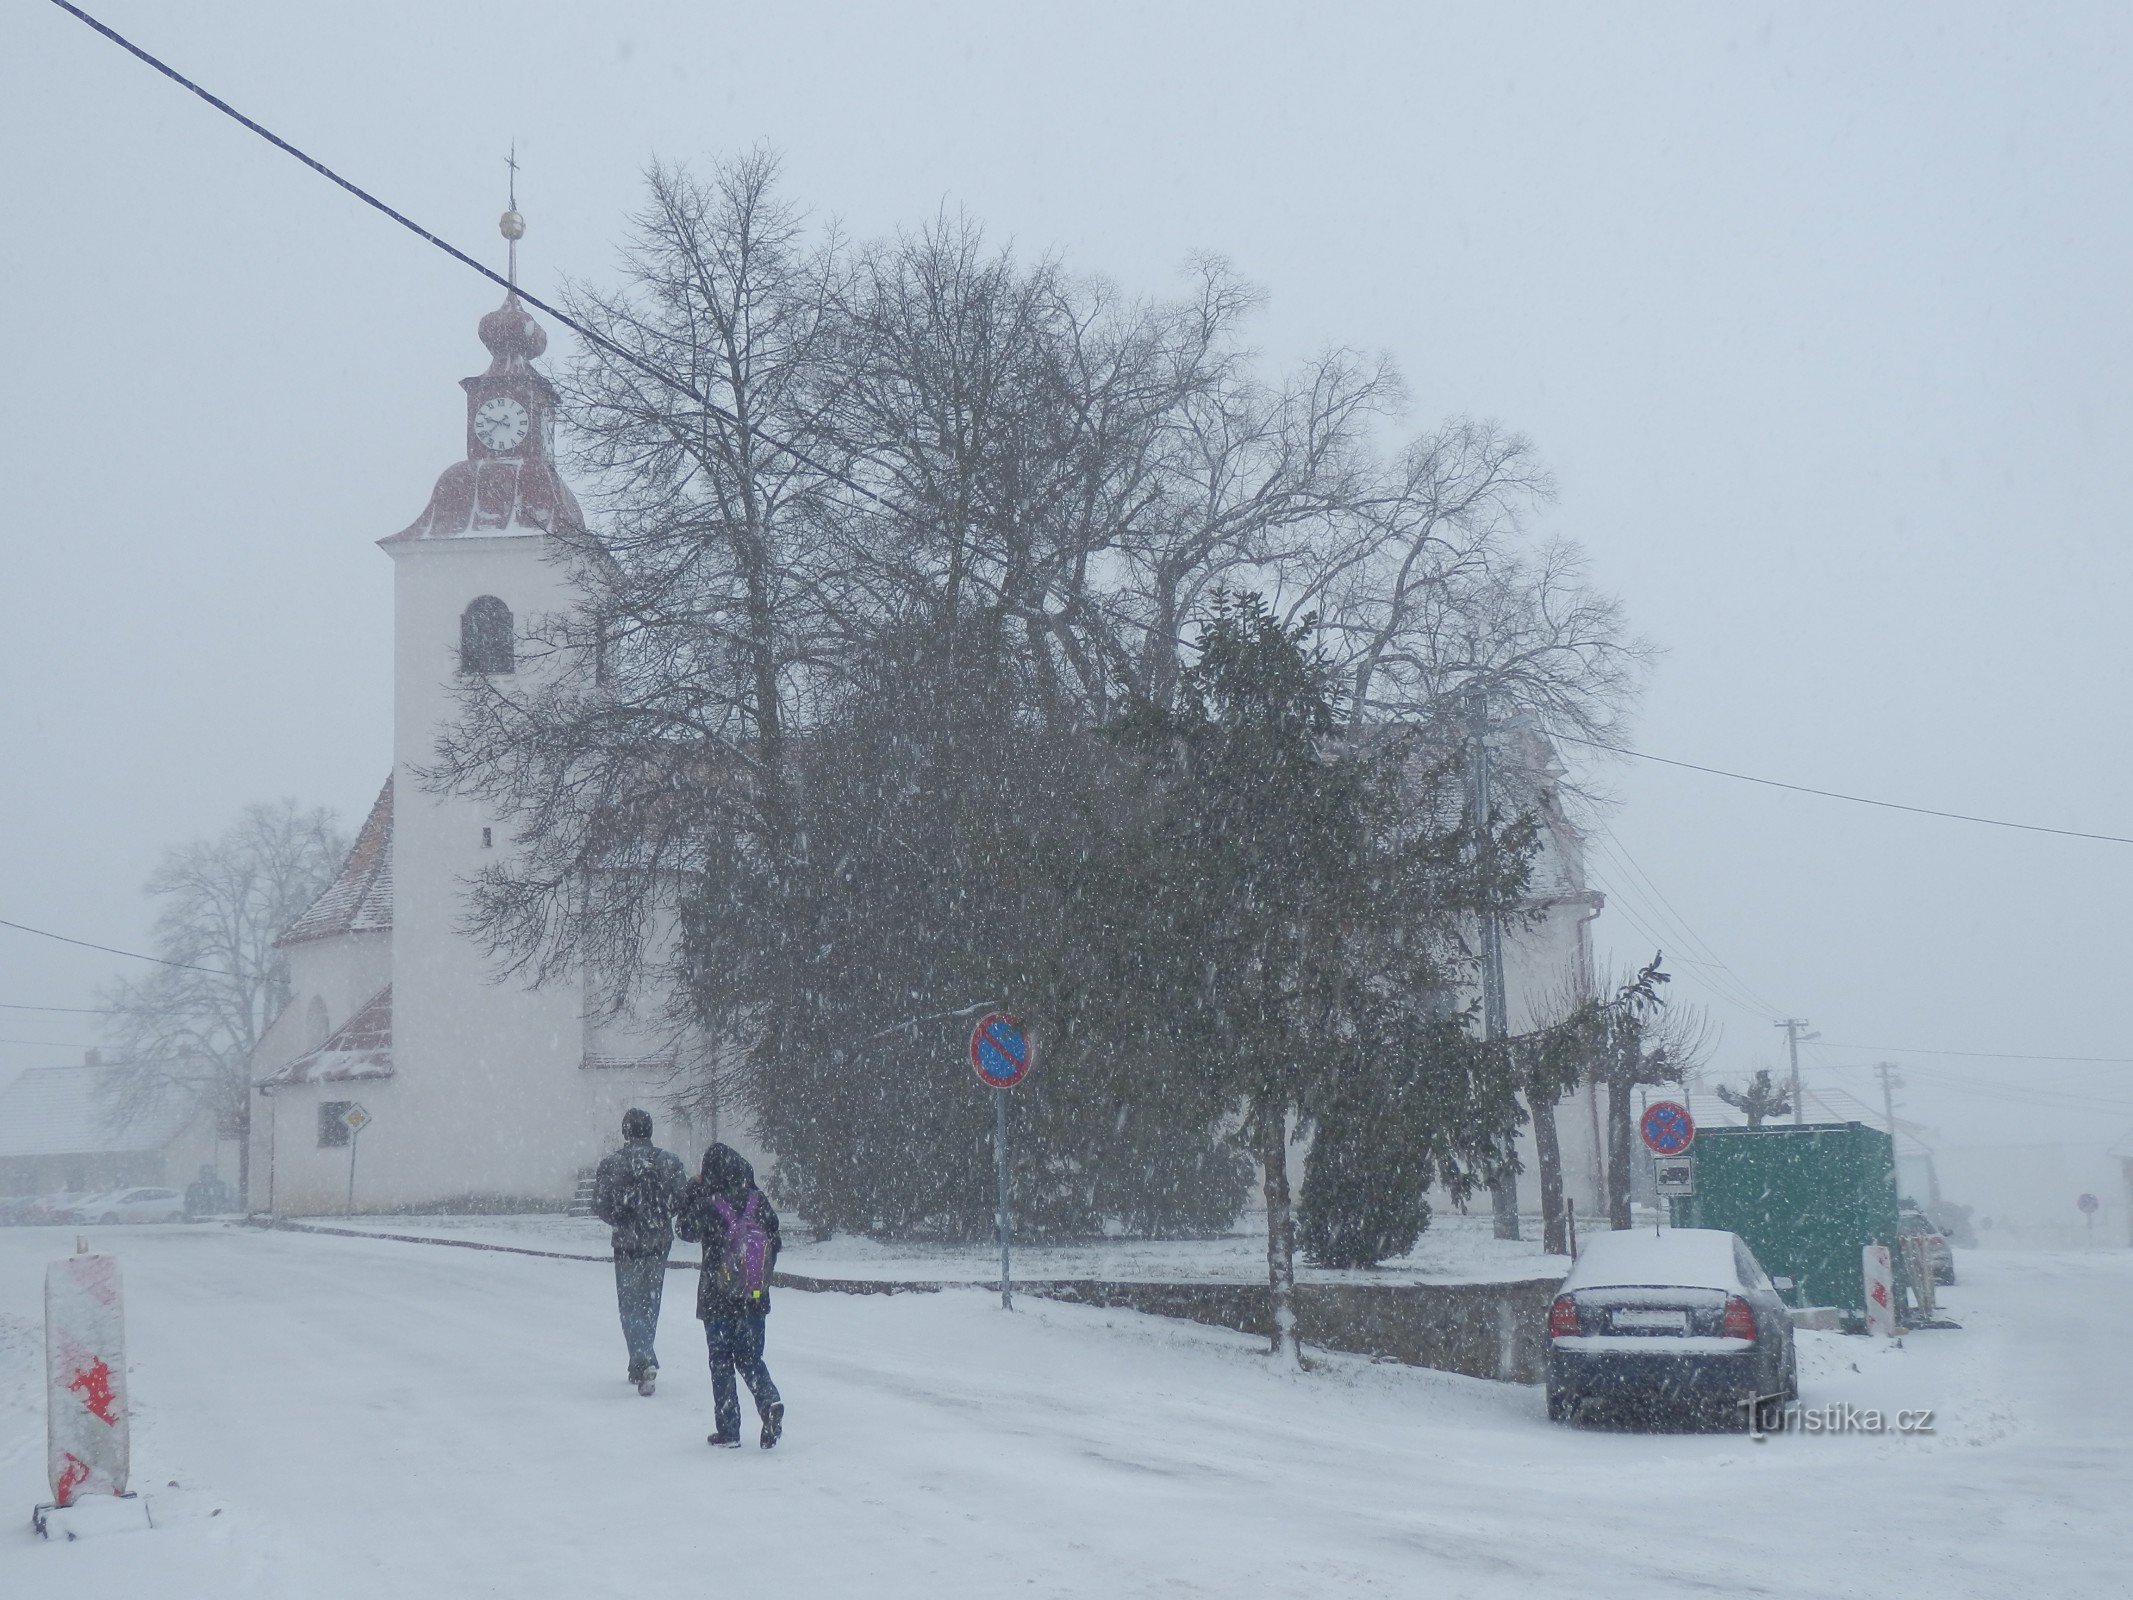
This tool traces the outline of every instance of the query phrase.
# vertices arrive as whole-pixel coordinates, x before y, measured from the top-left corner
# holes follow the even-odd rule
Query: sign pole
[[[349,1132],[349,1165],[347,1199],[344,1215],[352,1217],[355,1188],[357,1144],[362,1130],[372,1118],[362,1106],[352,1103],[342,1114],[341,1120]]]
[[[994,1090],[996,1112],[995,1135],[997,1178],[997,1227],[1000,1251],[1001,1301],[1003,1310],[1012,1311],[1010,1248],[1012,1226],[1009,1205],[1009,1171],[1007,1101],[1009,1091],[1003,1087]]]
[[[350,1131],[350,1152],[347,1199],[345,1210],[345,1214],[352,1217],[355,1191],[356,1159],[361,1130],[360,1125]]]
[[[996,1222],[1000,1251],[1000,1282],[1002,1309],[1012,1311],[1011,1258],[1010,1166],[1008,1148],[1007,1091],[1024,1078],[1033,1064],[1033,1050],[1028,1037],[1013,1018],[997,1011],[984,1016],[972,1031],[968,1055],[979,1080],[994,1091],[996,1179],[997,1187]]]

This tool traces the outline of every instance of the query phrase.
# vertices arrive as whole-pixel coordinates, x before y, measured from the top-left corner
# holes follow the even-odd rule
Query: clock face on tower
[[[486,401],[476,410],[473,420],[474,434],[481,444],[494,451],[506,451],[518,445],[527,435],[530,425],[530,417],[525,407],[518,401],[507,396],[496,396]]]

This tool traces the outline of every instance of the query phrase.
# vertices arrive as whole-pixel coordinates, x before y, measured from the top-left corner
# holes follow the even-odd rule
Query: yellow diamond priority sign
[[[373,1119],[369,1113],[358,1104],[352,1104],[342,1115],[342,1120],[351,1133],[357,1133]]]

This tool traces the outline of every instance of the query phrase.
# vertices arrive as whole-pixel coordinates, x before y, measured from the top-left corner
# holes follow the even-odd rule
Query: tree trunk
[[[1634,1085],[1619,1078],[1609,1078],[1608,1083],[1608,1142],[1607,1199],[1611,1226],[1618,1230],[1632,1226],[1631,1212],[1630,1167],[1632,1142]]]
[[[251,1107],[248,1097],[243,1103],[243,1113],[237,1120],[238,1173],[236,1189],[241,1199],[240,1209],[249,1210],[251,1154],[250,1147],[251,1123]]]
[[[1272,1328],[1271,1354],[1289,1364],[1301,1366],[1295,1306],[1293,1219],[1287,1169],[1286,1120],[1280,1107],[1268,1096],[1261,1095],[1254,1104],[1253,1117],[1257,1153],[1262,1166],[1267,1218],[1267,1250]]]
[[[1564,1189],[1560,1145],[1555,1119],[1555,1104],[1529,1092],[1527,1097],[1533,1120],[1542,1217],[1544,1251],[1553,1254],[1567,1254],[1568,1246],[1563,1213]]]

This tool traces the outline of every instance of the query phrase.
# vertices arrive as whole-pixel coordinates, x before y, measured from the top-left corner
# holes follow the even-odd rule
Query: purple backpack
[[[737,1215],[723,1198],[712,1196],[709,1202],[726,1224],[726,1242],[717,1270],[716,1282],[723,1297],[740,1302],[745,1309],[764,1305],[771,1274],[770,1236],[757,1217],[760,1192],[751,1191],[742,1210]]]

